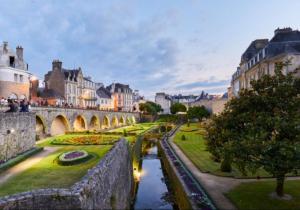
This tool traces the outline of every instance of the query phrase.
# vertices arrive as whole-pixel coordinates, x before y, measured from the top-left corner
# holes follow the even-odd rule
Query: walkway
[[[224,210],[233,210],[237,208],[234,205],[224,194],[228,192],[240,184],[245,182],[262,181],[271,180],[271,178],[266,178],[258,180],[256,179],[238,179],[227,177],[216,176],[211,174],[202,172],[193,164],[191,160],[186,157],[186,156],[181,150],[173,141],[173,139],[176,133],[171,137],[169,138],[169,142],[176,153],[190,171],[203,187],[209,195],[213,200],[218,208]],[[300,180],[300,177],[290,177],[286,180]]]
[[[59,149],[59,147],[45,147],[43,151],[30,157],[24,161],[23,161],[12,167],[2,173],[0,173],[0,185],[5,182],[10,178],[22,172],[31,167],[45,157]]]

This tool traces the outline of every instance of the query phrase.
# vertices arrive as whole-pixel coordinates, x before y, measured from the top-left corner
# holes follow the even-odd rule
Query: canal
[[[178,209],[178,208],[174,200],[174,197],[169,187],[168,188],[168,183],[167,178],[163,170],[161,161],[158,156],[158,149],[156,144],[157,143],[153,142],[148,144],[142,158],[141,167],[139,171],[139,180],[138,187],[133,208],[136,209]]]

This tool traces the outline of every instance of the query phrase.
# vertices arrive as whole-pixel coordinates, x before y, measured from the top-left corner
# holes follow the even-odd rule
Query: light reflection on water
[[[173,209],[172,203],[168,199],[169,195],[167,187],[164,181],[164,177],[161,166],[161,162],[157,155],[157,146],[153,146],[147,150],[147,154],[144,157],[142,164],[142,175],[140,179],[138,190],[134,207],[136,209]]]

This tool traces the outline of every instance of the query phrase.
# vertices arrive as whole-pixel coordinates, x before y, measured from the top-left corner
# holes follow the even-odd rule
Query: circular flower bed
[[[82,162],[86,161],[92,157],[84,150],[74,150],[76,151],[65,152],[67,153],[62,153],[58,158],[59,163],[62,165],[71,165],[78,164]]]

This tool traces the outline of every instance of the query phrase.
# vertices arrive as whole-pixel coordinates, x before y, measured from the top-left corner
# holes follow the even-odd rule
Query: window
[[[14,82],[18,82],[18,75],[16,74],[14,74]]]
[[[9,59],[10,64],[9,62],[10,66],[11,67],[15,67],[15,57],[14,56],[10,56]]]
[[[23,83],[23,75],[19,75],[20,77],[20,82]]]

